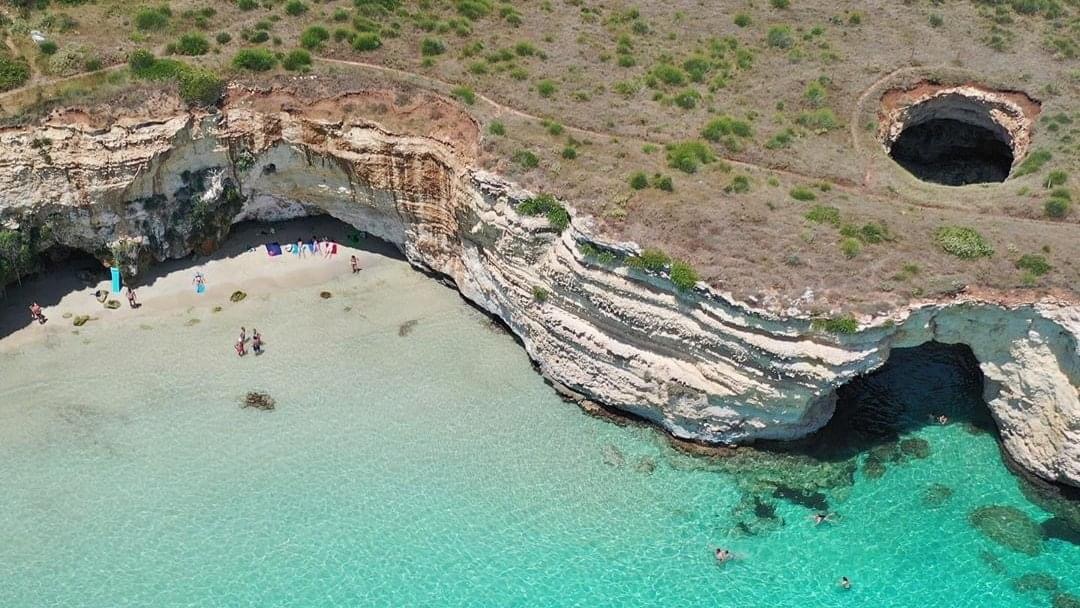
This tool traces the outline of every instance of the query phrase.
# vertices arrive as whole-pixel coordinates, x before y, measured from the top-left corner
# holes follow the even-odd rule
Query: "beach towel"
[[[121,289],[121,276],[120,269],[116,267],[111,267],[111,289],[112,293],[120,293]]]
[[[338,245],[335,241],[335,243],[332,243],[331,250],[331,255],[337,255],[338,251]]]
[[[301,249],[299,245],[293,244],[292,243],[289,247],[291,252],[296,256],[299,257],[301,253]]]
[[[276,242],[266,244],[266,248],[268,255],[272,257],[281,255],[282,253],[280,244]]]
[[[205,292],[206,288],[205,283],[199,282],[196,286],[196,292],[197,294],[201,294]]]

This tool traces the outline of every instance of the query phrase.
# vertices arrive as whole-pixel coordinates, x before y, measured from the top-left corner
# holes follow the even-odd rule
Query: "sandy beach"
[[[95,298],[95,291],[111,289],[108,270],[87,257],[63,262],[38,276],[26,278],[21,286],[12,285],[0,303],[0,353],[55,335],[80,330],[72,321],[81,314],[91,317],[83,329],[108,324],[141,322],[179,312],[228,306],[234,291],[244,291],[249,297],[266,296],[273,298],[275,293],[286,288],[315,287],[341,276],[351,274],[350,257],[356,254],[362,269],[374,269],[391,257],[401,257],[391,245],[368,236],[352,243],[349,237],[356,232],[349,226],[329,217],[312,217],[287,222],[267,223],[248,222],[236,225],[222,248],[210,256],[196,256],[160,263],[134,282],[139,308],[129,308],[125,291],[109,293],[108,299],[120,302],[120,308],[110,309]],[[309,243],[313,235],[327,237],[338,245],[337,254],[329,257],[316,256],[307,250],[301,258],[287,250],[299,238]],[[48,321],[43,325],[31,321],[27,307],[33,302],[39,302]],[[193,282],[196,271],[205,278],[205,293],[197,294]],[[284,250],[281,256],[269,256],[265,244],[279,242]],[[94,276],[91,282],[83,280],[88,274]]]

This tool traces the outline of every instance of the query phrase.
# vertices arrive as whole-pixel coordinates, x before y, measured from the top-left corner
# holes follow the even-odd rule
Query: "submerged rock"
[[[996,574],[1002,575],[1006,574],[1006,569],[1004,565],[998,557],[989,551],[982,551],[980,554],[980,559],[985,563],[986,563],[989,569]]]
[[[931,453],[931,448],[929,442],[920,438],[903,439],[900,443],[900,449],[904,455],[920,459],[926,459]]]
[[[611,444],[608,444],[603,447],[603,461],[606,465],[618,468],[623,466],[625,463],[625,457],[621,451],[615,446]]]
[[[655,471],[656,465],[655,460],[649,457],[644,457],[639,459],[635,466],[636,471],[641,473],[650,474]]]
[[[870,479],[877,479],[881,477],[885,474],[886,470],[885,464],[879,459],[873,456],[869,456],[863,464],[863,473]]]
[[[814,511],[825,512],[829,511],[829,505],[827,497],[823,493],[807,491],[802,489],[785,486],[779,486],[773,490],[772,494],[774,498],[779,498]]]
[[[332,297],[332,293],[328,291],[321,291],[319,295],[320,295],[320,298],[325,299],[329,299]]]
[[[985,536],[997,543],[1016,551],[1033,556],[1038,555],[1042,549],[1043,535],[1039,525],[1019,509],[1006,506],[990,505],[977,508],[969,514],[969,522]]]
[[[400,337],[404,337],[410,334],[416,326],[418,324],[418,320],[408,320],[400,325],[398,329],[398,334]]]
[[[1058,582],[1054,577],[1044,573],[1028,573],[1016,579],[1012,582],[1012,586],[1017,590],[1022,592],[1045,591],[1056,591],[1058,587]]]
[[[1080,546],[1080,530],[1073,526],[1069,520],[1061,517],[1053,517],[1040,524],[1040,528],[1047,539],[1056,539],[1071,543]]]
[[[874,457],[883,462],[890,462],[895,463],[902,460],[902,454],[899,442],[895,441],[890,441],[877,445],[870,449],[870,456]]]
[[[254,408],[266,411],[275,409],[276,401],[268,394],[263,392],[253,391],[249,391],[246,395],[241,408]]]
[[[232,293],[230,297],[230,301],[235,303],[244,300],[247,296],[246,292],[238,290]]]
[[[945,504],[953,496],[953,490],[949,487],[943,484],[935,483],[926,488],[922,495],[922,501],[923,505],[933,508],[939,507]]]
[[[1062,593],[1054,596],[1051,604],[1052,608],[1080,608],[1080,598],[1067,593]]]
[[[733,514],[737,521],[731,532],[739,536],[755,536],[765,534],[777,530],[785,524],[784,520],[776,513],[776,505],[754,494],[744,494],[739,503],[734,507]]]

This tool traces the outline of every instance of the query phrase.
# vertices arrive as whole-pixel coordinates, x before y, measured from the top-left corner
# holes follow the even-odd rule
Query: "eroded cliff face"
[[[519,204],[531,196],[500,177],[472,170],[480,135],[475,123],[443,100],[413,100],[410,104],[439,104],[440,129],[389,128],[349,114],[347,97],[308,105],[234,91],[220,113],[209,115],[172,111],[159,118],[97,124],[59,114],[37,126],[0,131],[0,219],[7,228],[49,227],[43,247],[59,243],[130,267],[213,248],[234,221],[326,213],[397,245],[414,265],[448,276],[468,299],[507,323],[548,378],[574,394],[650,420],[678,437],[717,443],[802,437],[823,425],[833,413],[836,387],[883,364],[891,348],[933,341],[970,344],[986,376],[986,397],[1008,451],[1018,463],[1045,479],[1080,486],[1080,307],[1067,303],[1044,302],[1011,306],[966,300],[916,306],[865,323],[858,333],[835,336],[812,329],[810,320],[795,309],[783,315],[752,309],[700,284],[692,291],[679,292],[665,276],[621,263],[639,250],[635,244],[607,242],[583,216],[560,233],[545,218],[520,215]]]

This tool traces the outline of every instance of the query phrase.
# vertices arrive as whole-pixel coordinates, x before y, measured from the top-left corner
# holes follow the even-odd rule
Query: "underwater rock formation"
[[[1011,549],[1029,555],[1038,555],[1042,549],[1043,534],[1038,524],[1021,511],[1013,507],[991,505],[977,508],[969,514],[969,520],[974,527],[991,540]]]
[[[666,271],[650,272],[624,263],[641,250],[633,243],[608,242],[587,217],[574,216],[566,227],[518,211],[534,195],[493,174],[475,170],[480,138],[478,125],[457,106],[440,98],[417,96],[400,104],[388,102],[386,115],[428,116],[409,127],[388,127],[349,112],[350,95],[322,101],[300,100],[283,93],[232,90],[220,111],[211,114],[168,109],[170,104],[106,120],[87,119],[85,112],[56,112],[37,124],[0,130],[0,223],[10,229],[51,228],[38,247],[62,245],[123,266],[130,273],[150,263],[215,248],[234,222],[251,219],[271,220],[326,213],[397,246],[414,266],[448,277],[467,299],[498,318],[518,337],[543,374],[569,395],[602,403],[647,420],[684,439],[723,444],[802,438],[824,425],[833,414],[837,387],[884,364],[893,348],[933,341],[969,344],[985,377],[984,394],[1009,454],[1026,469],[1046,479],[1080,486],[1080,308],[1068,302],[1050,301],[1010,305],[967,299],[922,303],[864,322],[857,333],[834,335],[815,328],[807,310],[764,311],[736,301],[702,284],[684,291],[674,287]],[[29,145],[33,140],[49,140],[48,155]]]

